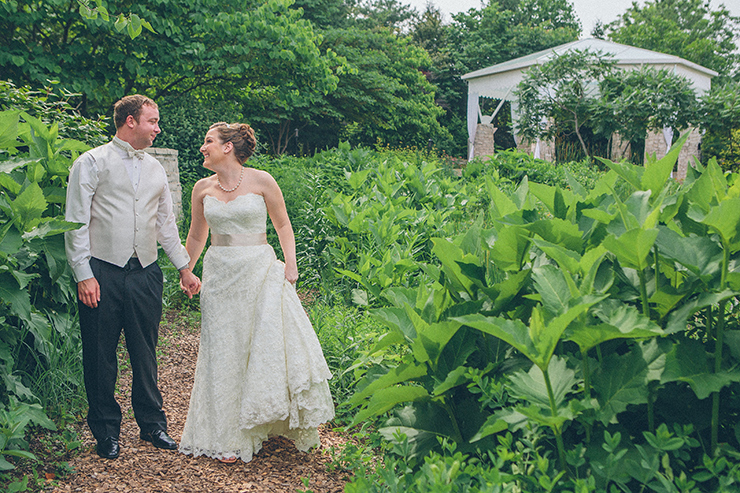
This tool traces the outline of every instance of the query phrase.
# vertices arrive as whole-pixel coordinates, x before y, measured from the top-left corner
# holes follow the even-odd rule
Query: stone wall
[[[161,163],[167,173],[169,187],[172,197],[174,213],[178,222],[182,217],[182,189],[179,178],[178,157],[178,151],[173,149],[161,148],[150,148],[144,150],[151,155]]]

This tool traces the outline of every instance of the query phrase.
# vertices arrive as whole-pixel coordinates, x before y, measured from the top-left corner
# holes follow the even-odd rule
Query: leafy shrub
[[[23,435],[23,428],[30,421],[21,415],[34,412],[39,401],[46,407],[53,404],[60,405],[68,395],[64,390],[68,385],[73,395],[78,394],[81,381],[81,348],[76,327],[76,291],[65,255],[63,233],[78,226],[63,220],[67,171],[77,154],[88,149],[87,145],[75,140],[59,139],[56,123],[50,129],[40,120],[18,110],[0,111],[0,128],[4,129],[0,149],[0,223],[5,224],[0,231],[0,289],[2,296],[0,314],[0,405],[10,407],[8,416],[15,416],[13,430],[13,436]],[[51,388],[45,385],[57,383]]]
[[[107,117],[99,116],[97,120],[88,119],[76,112],[71,102],[81,94],[71,93],[62,88],[56,91],[51,88],[44,88],[44,90],[33,90],[27,87],[18,88],[10,82],[0,80],[0,110],[20,110],[41,120],[46,126],[57,125],[59,137],[78,140],[94,147],[107,142],[106,130],[108,126]]]
[[[514,444],[527,445],[539,455],[530,462],[536,467],[544,460],[542,481],[522,491],[633,491],[644,487],[657,491],[717,491],[719,476],[700,472],[719,456],[727,470],[736,471],[738,441],[734,432],[739,387],[737,333],[728,329],[731,300],[740,293],[739,261],[740,179],[725,177],[715,161],[705,169],[692,170],[681,187],[669,178],[683,139],[661,160],[642,166],[604,161],[611,171],[601,176],[590,190],[569,178],[570,189],[522,180],[511,193],[503,193],[489,178],[486,183],[490,201],[486,214],[462,231],[431,238],[431,256],[415,262],[420,275],[412,279],[393,276],[378,292],[372,314],[389,329],[357,363],[357,391],[347,404],[358,409],[352,424],[379,418],[382,436],[401,448],[414,476],[432,449],[441,454],[438,437],[455,444],[457,451],[482,460],[508,432]],[[394,187],[358,188],[352,204],[387,203],[403,198],[404,182],[398,180]],[[351,274],[362,286],[376,284],[378,276],[358,263]],[[475,189],[458,185],[451,202]],[[379,209],[373,222],[396,218]],[[347,218],[361,213],[350,206],[342,210]],[[355,173],[349,182],[362,182]]]
[[[502,150],[493,155],[490,160],[485,161],[477,159],[467,164],[464,170],[464,175],[468,178],[476,178],[481,175],[490,174],[491,171],[497,171],[500,177],[508,179],[517,184],[527,175],[529,181],[562,188],[571,188],[573,183],[568,180],[574,180],[588,190],[592,189],[602,172],[587,161],[576,162],[552,163],[534,158],[530,155],[516,150]]]

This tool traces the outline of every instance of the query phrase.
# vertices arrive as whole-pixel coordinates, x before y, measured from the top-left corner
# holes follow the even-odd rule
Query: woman
[[[319,444],[317,426],[333,418],[334,409],[327,381],[331,376],[317,338],[292,285],[298,278],[294,235],[280,188],[269,173],[242,166],[255,150],[256,140],[250,125],[217,123],[210,127],[200,151],[204,156],[204,166],[216,173],[197,182],[192,190],[192,218],[186,244],[193,268],[205,245],[210,229],[212,242],[203,260],[201,304],[202,317],[199,353],[188,415],[179,449],[181,453],[206,456],[230,463],[239,459],[248,463],[269,436],[282,435],[294,440],[298,449],[304,451]],[[266,221],[268,213],[277,232],[285,259],[285,264],[276,258],[273,248],[266,241]]]

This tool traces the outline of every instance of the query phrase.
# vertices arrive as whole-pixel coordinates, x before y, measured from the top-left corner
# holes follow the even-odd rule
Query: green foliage
[[[108,125],[105,118],[99,117],[96,121],[81,116],[72,106],[72,100],[80,96],[80,94],[71,93],[63,89],[59,89],[60,94],[51,87],[47,87],[42,91],[34,91],[27,87],[17,87],[9,81],[0,81],[0,110],[21,110],[41,120],[45,125],[50,126],[56,122],[60,137],[84,142],[94,147],[107,142],[105,131]]]
[[[134,39],[140,35],[143,27],[154,33],[153,27],[145,19],[141,19],[138,15],[134,14],[126,15],[121,13],[116,16],[114,26],[118,32],[125,30],[130,38]],[[79,11],[81,16],[89,20],[95,20],[99,17],[107,23],[110,19],[110,14],[103,5],[102,0],[96,0],[96,6],[92,6],[89,0],[77,0],[79,5]]]
[[[533,141],[539,138],[559,141],[569,134],[576,135],[583,156],[599,154],[607,157],[611,150],[609,145],[615,133],[635,147],[646,139],[648,131],[659,131],[665,128],[684,129],[698,121],[698,106],[695,93],[688,79],[669,71],[646,68],[631,70],[617,70],[610,56],[588,51],[573,50],[557,56],[542,65],[529,70],[515,92],[520,106],[519,132],[526,138]],[[593,141],[600,138],[608,145],[595,146]]]
[[[311,306],[309,310],[309,317],[320,342],[333,377],[329,382],[332,396],[338,402],[342,402],[348,399],[354,391],[354,384],[353,367],[362,352],[367,351],[370,339],[374,335],[382,331],[382,327],[365,313],[360,312],[357,308],[347,307],[340,304],[330,305],[320,302]],[[339,408],[337,418],[339,422],[350,421],[352,417]]]
[[[632,491],[643,486],[658,491],[686,490],[716,491],[718,479],[702,472],[716,452],[730,461],[738,444],[734,430],[735,401],[740,379],[734,317],[729,317],[728,304],[740,291],[737,279],[739,183],[734,176],[725,177],[714,161],[706,168],[693,169],[680,187],[669,176],[685,137],[662,160],[648,162],[645,167],[602,160],[609,169],[588,189],[567,174],[568,188],[537,183],[525,178],[500,190],[493,171],[468,175],[468,180],[447,191],[448,202],[457,204],[485,188],[488,199],[474,223],[452,216],[464,229],[447,224],[438,237],[422,223],[414,236],[403,224],[413,213],[384,205],[408,203],[406,175],[398,168],[393,184],[381,172],[365,187],[370,171],[347,175],[355,194],[332,203],[335,218],[344,218],[351,233],[335,239],[335,245],[358,244],[357,257],[382,259],[378,262],[352,262],[335,257],[341,271],[371,294],[372,315],[388,329],[355,364],[357,390],[345,405],[358,409],[352,424],[377,418],[381,433],[406,463],[377,472],[384,480],[413,491],[422,479],[448,485],[457,475],[429,477],[424,465],[435,449],[447,465],[450,456],[437,439],[486,464],[487,473],[532,470],[498,466],[507,463],[490,454],[508,433],[509,452],[534,441],[532,464],[542,464],[543,479],[526,491]],[[381,256],[414,242],[431,242],[431,249],[408,265]],[[380,244],[370,242],[386,236],[365,236],[384,221],[399,226]],[[372,488],[358,480],[357,491],[387,491]],[[494,479],[502,487],[523,478]],[[423,174],[434,176],[434,167],[423,168]]]
[[[140,3],[130,6],[114,2],[106,5],[109,10],[127,10],[132,18],[147,19],[156,33],[145,30],[134,40],[115,34],[116,27],[100,19],[85,19],[60,0],[37,3],[22,0],[1,4],[0,39],[6,48],[0,55],[0,66],[5,77],[19,83],[37,86],[45,84],[47,79],[58,80],[63,88],[83,94],[83,112],[90,114],[108,112],[114,101],[131,92],[146,92],[154,98],[221,94],[226,99],[242,100],[245,96],[268,104],[258,116],[265,118],[278,107],[295,105],[304,98],[332,90],[338,82],[332,68],[339,64],[332,53],[320,54],[317,46],[320,40],[312,28],[286,0],[250,2],[237,6],[216,0],[192,0]],[[46,40],[41,44],[35,35],[42,30]]]
[[[428,8],[415,23],[411,33],[415,40],[429,52],[432,64],[422,67],[430,81],[436,86],[436,100],[438,105],[446,110],[440,118],[440,122],[454,137],[452,143],[434,141],[436,146],[452,155],[467,155],[467,136],[465,118],[467,103],[467,84],[459,77],[466,73],[578,39],[580,27],[571,4],[563,0],[527,0],[485,3],[480,9],[473,9],[453,15],[453,21],[449,24],[443,24],[440,14]]]
[[[724,76],[731,76],[738,67],[739,56],[735,42],[739,19],[730,15],[730,11],[721,3],[717,9],[711,9],[710,4],[701,0],[654,0],[645,2],[644,5],[633,4],[615,21],[607,26],[609,31],[609,39],[616,42],[678,56],[718,72]]]
[[[702,160],[706,163],[710,157],[715,157],[723,168],[738,172],[738,165],[740,161],[740,123],[740,82],[729,82],[725,84],[713,84],[712,89],[701,97],[702,116],[698,125],[707,132],[702,139]]]
[[[665,69],[657,70],[651,67],[644,67],[638,70],[627,70],[607,75],[600,84],[601,103],[597,110],[598,115],[597,132],[607,136],[617,132],[625,141],[636,142],[646,139],[648,130],[658,131],[664,128],[683,130],[697,121],[697,103],[696,96],[690,82],[685,78]]]
[[[348,192],[331,192],[331,203],[325,210],[328,221],[338,229],[336,238],[328,249],[338,273],[353,281],[352,298],[359,305],[376,305],[389,286],[408,286],[419,273],[417,262],[430,258],[431,247],[427,239],[439,234],[452,234],[457,224],[463,221],[469,212],[465,206],[467,200],[458,183],[443,172],[433,156],[417,153],[366,153],[365,161],[352,171],[347,171]]]
[[[9,401],[9,409],[0,403],[0,471],[6,471],[14,468],[13,464],[7,461],[5,457],[13,457],[35,459],[34,455],[28,451],[28,443],[24,440],[29,424],[38,425],[50,430],[55,430],[56,426],[48,418],[39,404],[31,404],[21,403],[11,397]]]
[[[435,104],[434,89],[418,68],[431,64],[426,52],[405,38],[397,36],[387,29],[361,30],[353,27],[345,29],[326,29],[322,48],[335,52],[346,61],[346,69],[339,79],[337,89],[321,101],[316,103],[316,110],[324,116],[314,121],[314,125],[301,129],[299,137],[310,150],[337,146],[340,139],[349,141],[354,145],[370,146],[379,143],[395,146],[410,145],[425,147],[430,139],[436,142],[450,142],[449,133],[437,122],[443,110]]]
[[[89,147],[77,141],[59,138],[59,128],[56,123],[49,128],[40,120],[18,110],[0,111],[0,152],[0,186],[3,190],[0,194],[0,287],[3,301],[0,305],[0,316],[3,322],[0,331],[0,386],[4,399],[0,404],[11,406],[5,417],[7,430],[13,430],[5,445],[21,436],[27,423],[43,414],[39,399],[47,407],[66,385],[80,386],[79,374],[73,371],[80,366],[79,339],[74,329],[76,295],[64,250],[63,232],[79,227],[63,220],[64,191],[69,167],[79,152]],[[60,385],[38,394],[39,383]],[[71,365],[63,373],[54,370],[66,368],[71,359]]]
[[[579,185],[588,190],[593,189],[602,172],[587,161],[577,162],[550,163],[546,161],[535,159],[529,154],[515,150],[500,151],[493,155],[489,161],[475,160],[468,163],[463,171],[463,176],[469,179],[479,180],[486,175],[501,179],[509,180],[514,184],[520,183],[525,176],[531,181],[563,189],[574,188]],[[498,186],[504,187],[507,186],[499,182]]]

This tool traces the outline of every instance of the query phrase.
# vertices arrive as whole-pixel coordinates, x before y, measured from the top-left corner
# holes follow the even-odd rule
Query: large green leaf
[[[535,237],[532,240],[535,246],[547,254],[551,258],[556,261],[559,267],[572,274],[580,273],[580,266],[581,254],[557,244]]]
[[[424,346],[426,354],[430,357],[432,364],[436,365],[443,351],[450,340],[457,332],[462,325],[456,321],[444,321],[430,324],[418,332],[419,339]]]
[[[500,418],[497,414],[490,415],[485,422],[472,438],[470,440],[471,443],[476,442],[488,436],[508,429],[509,425],[506,421]]]
[[[406,338],[409,342],[414,340],[417,335],[415,327],[406,310],[401,307],[387,307],[375,309],[370,312],[371,317],[381,321],[391,329],[396,330]]]
[[[18,146],[19,142],[17,141],[18,133],[18,127],[20,111],[16,110],[7,110],[5,111],[0,111],[0,149],[12,149]]]
[[[666,227],[661,226],[655,242],[661,255],[666,258],[677,262],[706,282],[708,280],[719,272],[723,255],[721,247],[709,237],[692,236],[684,237]]]
[[[665,361],[665,354],[670,348],[670,342],[654,339],[646,343],[633,346],[630,352],[622,354],[612,352],[605,356],[601,365],[596,368],[592,375],[592,385],[600,407],[596,417],[605,425],[617,422],[617,414],[627,409],[629,405],[647,404],[648,392],[648,381],[657,380]]]
[[[586,351],[606,341],[617,339],[634,339],[655,337],[663,334],[661,328],[633,306],[624,304],[612,299],[607,299],[592,308],[591,314],[603,323],[596,325],[588,325],[584,323],[573,323],[565,333],[565,339],[576,343],[582,351]]]
[[[20,156],[19,157],[15,157],[5,161],[0,161],[0,172],[8,174],[9,173],[16,169],[26,165],[39,163],[43,158],[31,158]],[[4,185],[6,183],[1,183]]]
[[[645,172],[645,168],[625,162],[616,163],[609,160],[598,157],[595,158],[607,166],[619,176],[630,184],[637,190],[642,190],[642,176]]]
[[[414,380],[427,374],[427,369],[425,365],[420,365],[415,362],[403,363],[396,367],[391,369],[389,372],[373,381],[360,391],[356,393],[346,402],[353,406],[361,404],[366,398],[379,390],[402,383]]]
[[[470,368],[463,365],[462,364],[447,374],[444,381],[433,388],[433,395],[436,397],[441,395],[451,389],[461,385],[470,381],[466,375],[466,374]]]
[[[682,303],[680,307],[670,313],[666,324],[665,331],[668,334],[681,332],[686,330],[688,318],[699,310],[716,304],[723,300],[726,300],[734,297],[740,295],[740,292],[732,290],[726,290],[719,293],[702,293],[686,302]]]
[[[526,229],[515,226],[507,225],[497,229],[497,238],[490,251],[492,261],[501,269],[507,271],[519,271],[522,267],[525,256],[528,252],[530,243],[529,233]]]
[[[475,314],[452,318],[459,322],[496,337],[503,340],[531,359],[537,355],[536,347],[529,335],[529,330],[527,326],[519,320],[512,320],[499,317],[489,317],[479,314]]]
[[[512,200],[508,195],[501,191],[497,185],[493,183],[489,176],[486,176],[486,182],[489,193],[491,197],[491,214],[494,219],[502,218],[510,214],[517,213],[520,209]]]
[[[4,302],[10,304],[12,313],[27,322],[31,322],[31,304],[29,292],[20,288],[16,279],[8,272],[0,272],[0,299]]]
[[[525,269],[514,273],[510,273],[504,281],[496,284],[490,288],[485,289],[484,292],[490,297],[493,302],[493,306],[491,307],[490,311],[497,314],[503,311],[507,311],[511,310],[511,303],[529,283],[531,273],[531,269]]]
[[[664,370],[661,377],[661,383],[679,381],[688,383],[699,400],[704,399],[710,395],[733,383],[740,382],[740,369],[735,368],[717,373],[714,372],[704,345],[698,341],[690,339],[682,339],[667,356]]]
[[[65,233],[65,232],[78,229],[83,225],[80,223],[68,222],[60,218],[43,218],[39,224],[31,230],[23,234],[23,239],[27,241],[39,238],[44,238]]]
[[[723,240],[723,244],[733,252],[740,249],[740,242],[738,242],[738,234],[740,226],[740,197],[724,198],[717,206],[712,207],[706,215],[700,209],[693,207],[689,209],[688,216],[692,219],[708,226],[720,234]]]
[[[407,451],[409,457],[424,457],[432,449],[439,446],[438,437],[453,437],[454,429],[449,416],[443,408],[433,402],[415,402],[392,411],[392,416],[377,430],[385,439],[392,443],[400,443],[395,439],[398,434],[405,434],[411,449]]]
[[[510,382],[509,392],[515,397],[531,404],[533,403],[547,410],[547,414],[551,416],[549,395],[543,372],[534,364],[528,372],[518,371],[509,376]],[[566,401],[566,396],[579,382],[574,370],[568,368],[565,359],[554,356],[551,360],[548,369],[548,374],[552,388],[556,407],[560,408]]]
[[[605,238],[603,244],[605,248],[617,256],[617,258],[622,266],[632,268],[638,270],[644,270],[647,266],[646,258],[650,253],[658,234],[658,229],[653,229],[645,230],[641,228],[636,228],[626,232],[618,237],[610,235]]]
[[[455,290],[460,291],[464,291],[472,295],[474,283],[462,272],[459,262],[467,262],[478,263],[474,256],[464,253],[462,249],[446,239],[436,238],[432,238],[433,247],[432,252],[437,256],[442,264],[449,281],[451,282]]]
[[[367,419],[381,415],[397,406],[399,404],[405,402],[411,402],[430,397],[428,393],[423,387],[402,385],[398,386],[384,388],[374,392],[366,407],[356,414],[352,422],[349,426],[352,427]]]
[[[570,287],[566,279],[566,275],[563,271],[552,265],[545,265],[533,269],[532,277],[536,291],[540,294],[543,305],[547,311],[553,314],[559,314],[567,310],[569,303],[572,298]]]
[[[15,228],[8,229],[0,242],[0,251],[11,255],[17,253],[23,245],[23,241],[21,233]]]
[[[19,229],[25,231],[29,231],[39,223],[42,215],[48,205],[41,188],[35,183],[31,183],[11,203],[11,207],[17,218]]]
[[[582,251],[583,245],[582,234],[577,225],[572,222],[557,218],[549,218],[547,219],[539,220],[526,225],[526,229],[539,236],[545,240],[562,246],[570,250],[578,252]]]
[[[671,177],[671,173],[677,160],[682,147],[691,132],[685,132],[670,148],[663,158],[655,162],[647,164],[641,179],[641,190],[651,190],[654,197],[663,191],[667,182]]]
[[[587,299],[576,301],[563,313],[546,321],[539,306],[533,309],[529,328],[518,320],[509,320],[497,317],[486,317],[479,314],[453,318],[464,324],[501,339],[510,344],[541,368],[547,368],[551,357],[562,334],[572,321],[602,299],[601,297],[590,297]]]

